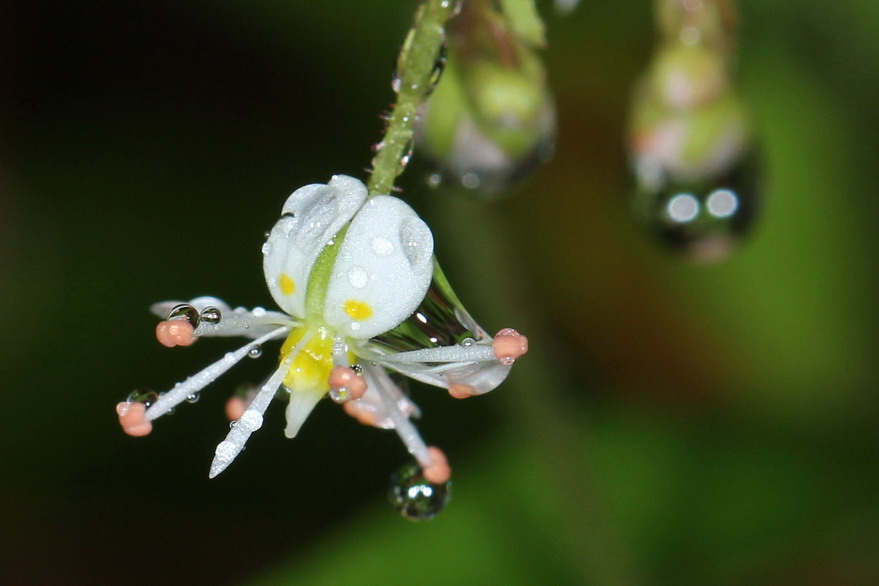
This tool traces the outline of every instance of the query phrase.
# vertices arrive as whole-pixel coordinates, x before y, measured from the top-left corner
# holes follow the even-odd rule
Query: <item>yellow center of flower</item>
[[[307,326],[294,329],[287,338],[281,349],[281,358],[282,362],[288,359],[305,337],[310,337],[297,351],[291,362],[282,384],[292,391],[310,391],[327,390],[329,374],[333,367],[332,352],[334,340],[333,335],[327,327],[313,327]]]

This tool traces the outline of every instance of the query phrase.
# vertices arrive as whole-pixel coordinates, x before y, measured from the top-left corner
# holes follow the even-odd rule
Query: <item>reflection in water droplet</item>
[[[444,41],[441,46],[436,60],[435,60],[429,81],[429,87],[427,95],[430,95],[439,83],[446,65],[447,59],[447,45]]]
[[[737,242],[751,227],[760,206],[760,183],[759,162],[755,152],[750,152],[733,163],[726,169],[709,177],[683,180],[677,180],[664,175],[658,182],[656,173],[648,177],[642,173],[635,193],[634,208],[637,215],[663,243],[675,250],[683,253],[694,261],[711,262],[724,258],[734,249]]]
[[[168,320],[181,319],[187,319],[194,328],[198,326],[200,318],[198,310],[190,304],[180,304],[171,309],[168,315]]]
[[[195,403],[200,399],[200,395],[198,393],[194,393],[192,394],[191,394],[186,397],[186,401],[189,403]]]
[[[129,394],[125,401],[132,403],[137,402],[142,403],[147,407],[151,406],[159,397],[159,393],[147,388],[139,388]]]
[[[263,351],[260,345],[256,345],[248,350],[247,356],[254,359],[258,358],[262,355]]]
[[[400,165],[405,168],[408,164],[412,157],[414,152],[415,142],[414,135],[406,144],[403,150],[403,154],[400,158]]]
[[[214,324],[218,323],[222,318],[221,311],[217,308],[212,306],[208,306],[202,311],[200,315],[200,319],[207,323]]]
[[[397,352],[402,352],[440,346],[448,346],[481,340],[487,338],[487,333],[480,328],[457,299],[440,268],[436,265],[433,278],[424,299],[412,314],[398,326],[374,338],[373,342]]]
[[[451,495],[451,482],[440,484],[432,484],[423,478],[421,469],[417,464],[412,463],[402,467],[391,476],[388,496],[393,506],[407,519],[417,521],[431,519],[444,509]]]

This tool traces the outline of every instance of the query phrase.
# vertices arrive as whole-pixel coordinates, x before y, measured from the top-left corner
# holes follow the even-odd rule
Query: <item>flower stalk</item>
[[[383,138],[376,146],[376,154],[372,161],[372,172],[368,182],[369,195],[390,194],[397,176],[401,174],[409,160],[414,140],[414,126],[419,108],[429,95],[437,82],[442,67],[441,54],[445,38],[444,24],[457,13],[459,0],[428,0],[419,9],[399,55],[392,86],[397,94],[397,99],[391,110]]]

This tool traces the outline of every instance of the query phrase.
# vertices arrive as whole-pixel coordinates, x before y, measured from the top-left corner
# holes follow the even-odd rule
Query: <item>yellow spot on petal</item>
[[[279,279],[279,283],[282,294],[286,296],[292,295],[295,291],[295,284],[292,278],[286,274],[282,273]]]
[[[373,311],[370,305],[365,302],[354,300],[347,300],[344,305],[344,312],[353,319],[358,321],[362,321],[368,319],[373,315]]]

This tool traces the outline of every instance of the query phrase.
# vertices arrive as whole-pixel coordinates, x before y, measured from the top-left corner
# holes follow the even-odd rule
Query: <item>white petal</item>
[[[328,324],[347,336],[359,339],[369,338],[394,328],[412,313],[425,296],[433,274],[433,238],[429,228],[405,202],[390,196],[375,196],[366,202],[354,218],[345,236],[330,278],[324,310],[324,317]]]
[[[279,306],[293,317],[305,318],[305,296],[310,273],[319,255],[326,245],[351,219],[361,207],[367,196],[367,187],[359,180],[343,175],[333,176],[328,185],[320,184],[308,185],[296,190],[287,200],[282,209],[283,216],[274,226],[263,248],[265,277],[271,294]]]
[[[447,389],[451,384],[462,384],[470,386],[475,394],[483,394],[492,390],[503,382],[511,370],[511,366],[503,364],[495,357],[490,337],[488,337],[483,341],[466,346],[462,345],[429,348],[413,351],[387,354],[375,352],[378,346],[368,343],[363,345],[358,351],[362,357],[395,370],[418,381]]]

